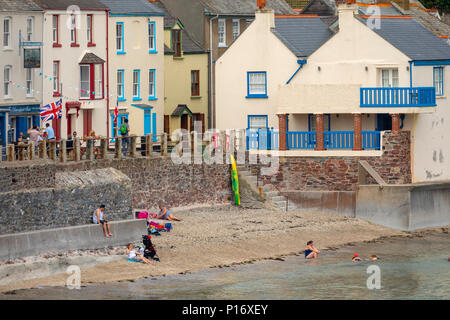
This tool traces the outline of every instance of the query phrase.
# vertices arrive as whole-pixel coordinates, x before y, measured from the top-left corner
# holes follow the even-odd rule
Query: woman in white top
[[[151,264],[151,261],[147,259],[144,257],[140,257],[140,253],[135,251],[134,249],[134,245],[131,243],[130,242],[127,246],[126,254],[128,255],[128,259],[134,261],[138,261],[138,262],[142,261],[142,262],[147,264]]]

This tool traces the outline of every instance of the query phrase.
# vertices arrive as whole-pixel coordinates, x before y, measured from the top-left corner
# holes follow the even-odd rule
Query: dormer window
[[[172,49],[175,51],[174,56],[177,57],[181,57],[182,50],[181,45],[181,30],[172,30]]]

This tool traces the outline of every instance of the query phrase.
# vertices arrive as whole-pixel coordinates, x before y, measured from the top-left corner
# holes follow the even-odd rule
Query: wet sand
[[[190,273],[204,269],[242,264],[268,259],[278,259],[284,256],[303,254],[307,240],[314,240],[316,246],[319,250],[330,249],[353,243],[372,241],[394,236],[410,236],[409,233],[395,230],[353,218],[325,213],[296,211],[282,212],[265,209],[243,209],[230,206],[218,206],[213,208],[200,208],[174,211],[174,215],[182,219],[182,222],[172,222],[174,231],[151,237],[162,261],[149,265],[127,262],[124,249],[124,259],[101,264],[81,271],[81,279],[82,285],[111,282],[130,281],[142,278],[173,274]],[[63,273],[43,278],[12,283],[0,287],[0,292],[44,286],[65,286],[68,275]]]

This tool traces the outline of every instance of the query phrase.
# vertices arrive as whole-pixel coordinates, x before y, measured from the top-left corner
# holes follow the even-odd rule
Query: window
[[[95,64],[94,67],[94,73],[95,71],[94,78],[94,84],[95,82],[94,90],[94,94],[96,99],[98,99],[102,98],[103,94],[103,65],[101,64]]]
[[[29,98],[30,97],[32,96],[33,86],[33,69],[29,68],[27,69],[26,70],[26,94]]]
[[[5,66],[4,69],[4,96],[5,98],[9,98],[11,95],[11,66]]]
[[[9,17],[5,17],[4,20],[3,45],[5,48],[9,48],[11,45],[11,18]]]
[[[133,82],[132,86],[133,90],[133,101],[141,100],[140,99],[140,70],[133,70]]]
[[[240,34],[240,20],[238,19],[233,19],[232,29],[233,35],[233,42]]]
[[[192,70],[191,73],[191,96],[200,96],[199,77],[199,70]]]
[[[180,57],[181,55],[181,30],[172,30],[172,49],[175,51],[174,56],[176,57]]]
[[[28,17],[27,20],[27,33],[26,37],[27,41],[33,41],[34,23],[34,17]]]
[[[156,52],[155,32],[155,22],[149,22],[148,25],[148,34],[149,48],[149,52]]]
[[[118,22],[116,25],[116,46],[117,52],[118,54],[122,54],[125,53],[124,50],[124,31],[123,22]]]
[[[218,22],[218,46],[221,47],[226,47],[226,20],[224,19],[219,19]]]
[[[88,14],[87,17],[87,38],[88,46],[93,46],[93,16],[92,14]]]
[[[309,131],[316,131],[316,119],[314,115],[313,114],[309,114],[308,117],[308,121]],[[331,125],[331,119],[330,114],[324,114],[323,117],[324,127],[324,131],[330,131]]]
[[[59,82],[60,62],[58,61],[53,61],[53,95],[55,96],[59,96]]]
[[[267,98],[267,91],[266,72],[248,72],[248,83],[247,98]]]
[[[248,115],[248,128],[250,129],[267,128],[268,126],[268,119],[267,115]]]
[[[444,94],[444,82],[443,84],[444,78],[443,76],[444,72],[444,67],[440,66],[442,67],[434,67],[433,70],[433,83],[435,88],[436,96],[443,96]]]
[[[156,74],[155,69],[150,69],[149,72],[149,100],[155,99],[156,97],[155,82],[155,78]]]
[[[90,98],[90,65],[80,65],[80,97],[86,99]]]
[[[119,101],[122,100],[124,100],[124,70],[118,70],[117,73],[117,95],[119,99]]]
[[[52,23],[53,41],[53,47],[61,46],[59,44],[59,15],[53,15],[52,18]]]
[[[382,69],[381,72],[381,83],[382,87],[398,87],[399,84],[398,69]]]
[[[76,21],[76,17],[75,15],[71,15],[70,17],[71,21],[70,30],[70,38],[71,46],[78,46],[77,43]]]

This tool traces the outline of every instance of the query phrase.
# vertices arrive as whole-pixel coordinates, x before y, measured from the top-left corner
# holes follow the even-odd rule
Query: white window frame
[[[27,68],[26,71],[26,96],[28,97],[32,97],[33,95],[33,79],[34,73],[32,68]]]
[[[239,38],[240,32],[240,19],[233,19],[232,22],[232,26],[233,42],[238,36]]]
[[[249,115],[248,118],[249,129],[253,129],[266,128],[268,127],[267,122],[268,122],[268,118],[267,115]]]
[[[59,93],[59,82],[60,62],[58,61],[53,61],[53,93]]]
[[[380,81],[381,87],[398,87],[399,85],[399,76],[398,69],[396,68],[382,68],[384,69],[380,69]],[[384,85],[384,75],[387,74],[387,81],[388,81],[387,85]]]
[[[267,96],[267,72],[258,72],[254,71],[256,72],[248,72],[248,96]],[[262,80],[264,81],[259,81]]]
[[[86,17],[87,27],[87,41],[88,43],[92,43],[91,34],[92,30],[91,29],[93,25],[93,15],[88,14]]]
[[[97,99],[101,99],[103,95],[103,64],[94,64],[94,79],[95,85],[94,83],[95,97]]]
[[[73,13],[70,17],[71,21],[70,26],[70,42],[71,44],[75,44],[77,43],[76,34],[76,17]]]
[[[124,98],[124,70],[117,70],[117,97],[120,98]],[[119,76],[120,74],[120,78]],[[122,94],[119,94],[120,93]]]
[[[34,33],[34,18],[33,16],[29,16],[28,18],[27,16],[27,35],[26,37],[27,41],[33,41]]]
[[[218,19],[218,47],[226,47],[226,19]]]
[[[12,66],[8,65],[4,67],[4,81],[3,79],[4,84],[3,88],[4,92],[3,91],[5,100],[6,99],[11,98],[11,91],[12,87],[11,84]],[[7,72],[9,73],[6,73]]]
[[[12,18],[10,17],[5,17],[3,21],[3,47],[7,49],[10,48],[11,48],[11,34]],[[6,22],[8,26],[8,30],[6,32]]]
[[[139,99],[140,97],[140,70],[133,70],[132,77],[132,93],[133,98],[135,98]],[[135,81],[135,74],[137,74],[137,81]]]
[[[59,20],[59,16],[57,15],[52,15],[52,30],[53,44],[58,44],[59,39],[58,38],[58,32]]]
[[[149,98],[154,98],[156,95],[156,83],[155,85],[156,79],[156,69],[149,69]]]
[[[444,66],[435,66],[437,67],[433,67],[433,85],[435,88],[435,92],[436,96],[444,96],[444,70],[445,70]]]
[[[123,52],[124,50],[124,25],[122,22],[118,22],[117,24],[116,22],[116,51],[119,52]],[[119,35],[118,31],[120,25],[120,33]]]
[[[80,99],[89,99],[91,98],[90,91],[91,86],[90,79],[90,74],[91,70],[90,69],[91,65],[89,64],[80,64]],[[82,78],[82,69],[87,67],[88,69],[88,81],[83,81]],[[82,84],[83,83],[86,82],[88,83],[87,88],[88,88],[86,91]]]
[[[155,51],[156,49],[156,36],[155,34],[156,22],[152,21],[149,21],[148,24],[148,31],[149,49],[151,51]],[[152,30],[152,34],[151,32]]]

